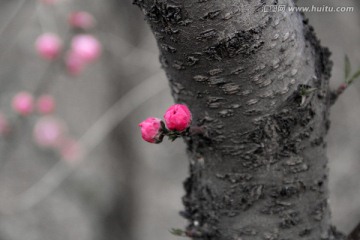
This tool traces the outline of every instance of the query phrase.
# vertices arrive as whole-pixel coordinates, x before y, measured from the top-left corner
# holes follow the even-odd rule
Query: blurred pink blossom
[[[68,19],[70,26],[74,27],[75,28],[86,29],[84,30],[94,27],[95,23],[95,19],[94,18],[90,13],[84,11],[81,11],[77,12],[73,12],[69,15],[69,19]]]
[[[24,91],[17,93],[13,98],[12,103],[12,107],[14,111],[23,116],[26,116],[33,112],[34,105],[34,101],[33,97],[30,93]]]
[[[62,159],[71,163],[73,163],[79,161],[83,158],[84,152],[82,145],[77,141],[69,138],[70,139],[65,139],[59,149]]]
[[[54,99],[51,95],[47,95],[47,94],[45,95],[41,95],[37,100],[37,104],[36,102],[37,107],[37,111],[42,114],[48,114],[53,112],[55,108],[55,103]]]
[[[61,145],[64,138],[64,137],[66,130],[64,125],[63,122],[53,117],[41,117],[37,122],[34,128],[33,133],[34,140],[39,146],[44,147],[57,147]]]
[[[88,34],[79,34],[74,37],[72,41],[71,47],[71,51],[74,55],[83,60],[86,62],[91,62],[97,59],[101,54],[101,45],[99,41],[93,36]]]
[[[67,72],[72,75],[76,75],[80,74],[83,70],[86,64],[86,63],[83,59],[73,52],[68,52],[65,59],[66,69],[67,67]]]
[[[56,58],[59,54],[61,50],[62,46],[62,42],[60,38],[55,34],[51,33],[47,33],[40,35],[36,41],[35,45],[38,53],[41,57],[45,59],[52,60]]]

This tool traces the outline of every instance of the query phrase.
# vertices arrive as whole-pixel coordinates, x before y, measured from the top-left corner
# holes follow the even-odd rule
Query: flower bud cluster
[[[192,115],[189,109],[186,105],[180,104],[175,104],[168,108],[164,115],[164,123],[160,118],[150,117],[139,124],[143,140],[152,143],[161,143],[164,136],[168,136],[170,140],[174,141],[177,137],[184,136],[189,129],[192,121]]]

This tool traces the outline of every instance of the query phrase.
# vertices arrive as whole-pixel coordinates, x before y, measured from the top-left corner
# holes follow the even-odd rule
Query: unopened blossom
[[[70,26],[74,27],[75,28],[86,29],[84,30],[94,27],[95,23],[95,19],[94,18],[90,13],[83,11],[79,11],[77,12],[73,12],[69,15],[69,19],[68,19]]]
[[[180,104],[176,104],[169,107],[164,116],[164,118],[166,125],[169,130],[182,132],[183,131],[187,129],[190,125],[192,121],[192,115],[189,109],[186,105]]]
[[[69,138],[68,138],[64,140],[59,148],[60,156],[61,154],[62,159],[71,163],[77,162],[83,158],[84,152],[82,145],[77,141],[73,139]]]
[[[161,122],[162,122],[161,119],[152,117],[148,118],[139,124],[139,126],[141,129],[142,138],[146,141],[150,143],[159,143],[161,142],[163,138],[163,134]]]
[[[65,130],[64,124],[59,120],[53,117],[41,117],[37,122],[34,128],[33,133],[34,140],[39,146],[44,147],[57,147],[61,145],[64,138]]]
[[[343,83],[338,87],[337,92],[337,94],[340,95],[341,94],[347,89],[348,85],[347,83]]]
[[[88,34],[79,34],[73,38],[71,46],[71,52],[77,57],[85,61],[86,62],[91,62],[97,59],[101,54],[101,45],[99,41],[93,36]]]
[[[12,103],[12,107],[14,111],[20,115],[25,116],[26,116],[33,112],[34,104],[34,100],[33,96],[29,93],[25,91],[24,91],[17,93],[13,98]]]
[[[65,58],[65,63],[67,71],[70,75],[77,75],[81,73],[85,67],[86,63],[84,59],[82,58],[77,54],[71,51],[69,52],[68,52]]]
[[[43,58],[48,60],[52,60],[56,58],[59,54],[61,50],[62,46],[62,42],[60,38],[55,34],[51,33],[46,33],[40,36],[39,36],[35,43],[36,49],[39,55]]]
[[[53,112],[55,108],[55,103],[54,98],[50,95],[41,95],[37,100],[36,104],[37,110],[39,113],[44,114],[48,114]]]

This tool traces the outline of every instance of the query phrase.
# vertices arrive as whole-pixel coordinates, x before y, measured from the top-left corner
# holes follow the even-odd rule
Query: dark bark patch
[[[223,85],[227,83],[229,81],[225,79],[226,78],[220,77],[210,77],[208,81],[209,85]]]
[[[298,182],[290,183],[286,183],[281,186],[275,186],[274,189],[271,190],[270,196],[274,198],[275,199],[283,199],[281,200],[287,199],[298,196],[305,191],[306,191],[306,187],[303,182],[299,181]]]
[[[221,97],[210,97],[212,96],[208,97],[207,102],[207,106],[210,108],[216,109],[221,107],[225,104],[223,103],[226,102],[225,98]]]
[[[234,116],[234,111],[230,109],[225,109],[223,110],[222,110],[218,113],[220,117],[225,118],[231,117]]]
[[[154,3],[149,10],[147,14],[148,19],[151,21],[156,22],[160,22],[164,24],[178,24],[184,19],[183,14],[183,10],[181,7],[167,4],[168,3],[161,2],[157,2],[159,1],[155,0]]]
[[[218,17],[221,12],[221,10],[214,10],[216,11],[211,11],[207,13],[202,17],[199,19],[204,20],[210,19],[211,20],[212,20]]]
[[[220,60],[224,59],[233,58],[241,54],[248,56],[255,53],[260,50],[264,43],[263,41],[259,40],[260,36],[258,34],[256,30],[250,30],[248,31],[242,31],[232,34],[228,37],[219,41],[218,43],[206,49],[205,48],[205,52],[210,59],[215,60]]]
[[[194,56],[187,56],[186,59],[186,65],[188,66],[192,66],[196,65],[199,61],[199,58],[198,58]]]
[[[312,231],[312,228],[306,228],[304,229],[299,232],[299,236],[301,237],[305,237],[310,235]]]
[[[184,64],[185,65],[183,62],[175,60],[173,64],[172,63],[172,67],[176,69],[177,70],[184,70],[185,68]]]
[[[253,179],[252,175],[247,173],[231,173],[221,174],[217,173],[216,176],[217,178],[222,180],[224,181],[228,181],[228,182],[233,184],[238,183],[242,183],[247,182]]]
[[[240,90],[240,86],[234,83],[228,83],[226,84],[221,87],[224,93],[228,95],[233,95],[239,92]]]
[[[205,41],[216,38],[218,34],[216,30],[214,29],[209,29],[207,30],[202,32],[195,38],[200,41]]]
[[[271,215],[276,215],[281,214],[281,213],[291,209],[294,207],[294,204],[288,202],[276,200],[272,200],[266,204],[260,211],[262,214]]]
[[[161,49],[162,49],[167,52],[170,53],[174,53],[178,50],[177,49],[167,44],[161,43],[163,44],[160,44]]]
[[[213,76],[216,75],[217,75],[223,72],[225,70],[217,68],[216,69],[212,69],[209,71],[209,75]]]
[[[217,235],[217,227],[218,220],[217,211],[219,207],[214,199],[218,197],[206,184],[197,181],[199,180],[196,175],[201,173],[197,172],[192,172],[191,176],[184,182],[184,187],[187,193],[183,198],[183,202],[185,207],[185,210],[182,215],[185,215],[190,221],[187,231],[191,233],[196,233],[195,237],[203,239],[213,239],[213,237]]]
[[[204,82],[208,80],[209,78],[206,76],[201,75],[197,75],[193,77],[193,81],[194,80],[197,82]]]
[[[321,221],[322,220],[324,216],[324,212],[326,211],[327,207],[327,200],[323,200],[325,201],[322,201],[315,206],[313,211],[312,212],[313,219],[317,221]]]
[[[291,210],[287,210],[289,211],[285,211],[280,214],[281,222],[279,223],[279,227],[283,229],[288,229],[293,227],[299,224],[301,221],[299,212],[298,212]]]

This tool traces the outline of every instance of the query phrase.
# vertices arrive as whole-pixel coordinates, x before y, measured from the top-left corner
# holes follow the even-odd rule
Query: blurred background
[[[183,194],[182,182],[186,178],[188,162],[183,141],[153,145],[142,141],[137,124],[149,116],[161,117],[168,106],[173,103],[165,76],[160,67],[157,46],[140,10],[128,0],[109,0],[105,1],[89,0],[0,0],[0,111],[8,119],[11,131],[0,138],[0,240],[7,240],[113,240],[168,240],[177,238],[169,233],[170,228],[183,228],[187,222],[177,214],[182,208],[181,198]],[[334,224],[347,233],[360,221],[360,161],[359,157],[360,131],[360,83],[354,83],[332,108],[331,119],[332,124],[328,139],[328,154],[330,162],[330,202]],[[329,46],[334,64],[331,86],[335,89],[344,79],[344,54],[348,54],[354,69],[360,66],[360,2],[355,0],[307,0],[298,3],[307,6],[353,6],[355,11],[347,13],[307,13],[309,18],[324,46]],[[49,94],[55,99],[56,109],[51,115],[66,125],[68,134],[77,144],[65,153],[38,146],[34,140],[34,126],[43,118],[40,113],[18,118],[11,108],[13,96],[22,91],[30,92],[36,97],[44,93]],[[34,44],[39,36],[49,32],[55,33],[62,39],[64,51],[70,48],[70,39],[78,33],[92,34],[102,45],[101,57],[87,66],[79,74],[68,74],[69,66],[61,60],[48,61],[39,57]],[[69,14],[78,11],[88,11],[96,20],[96,26],[83,30],[74,30],[69,27]]]

